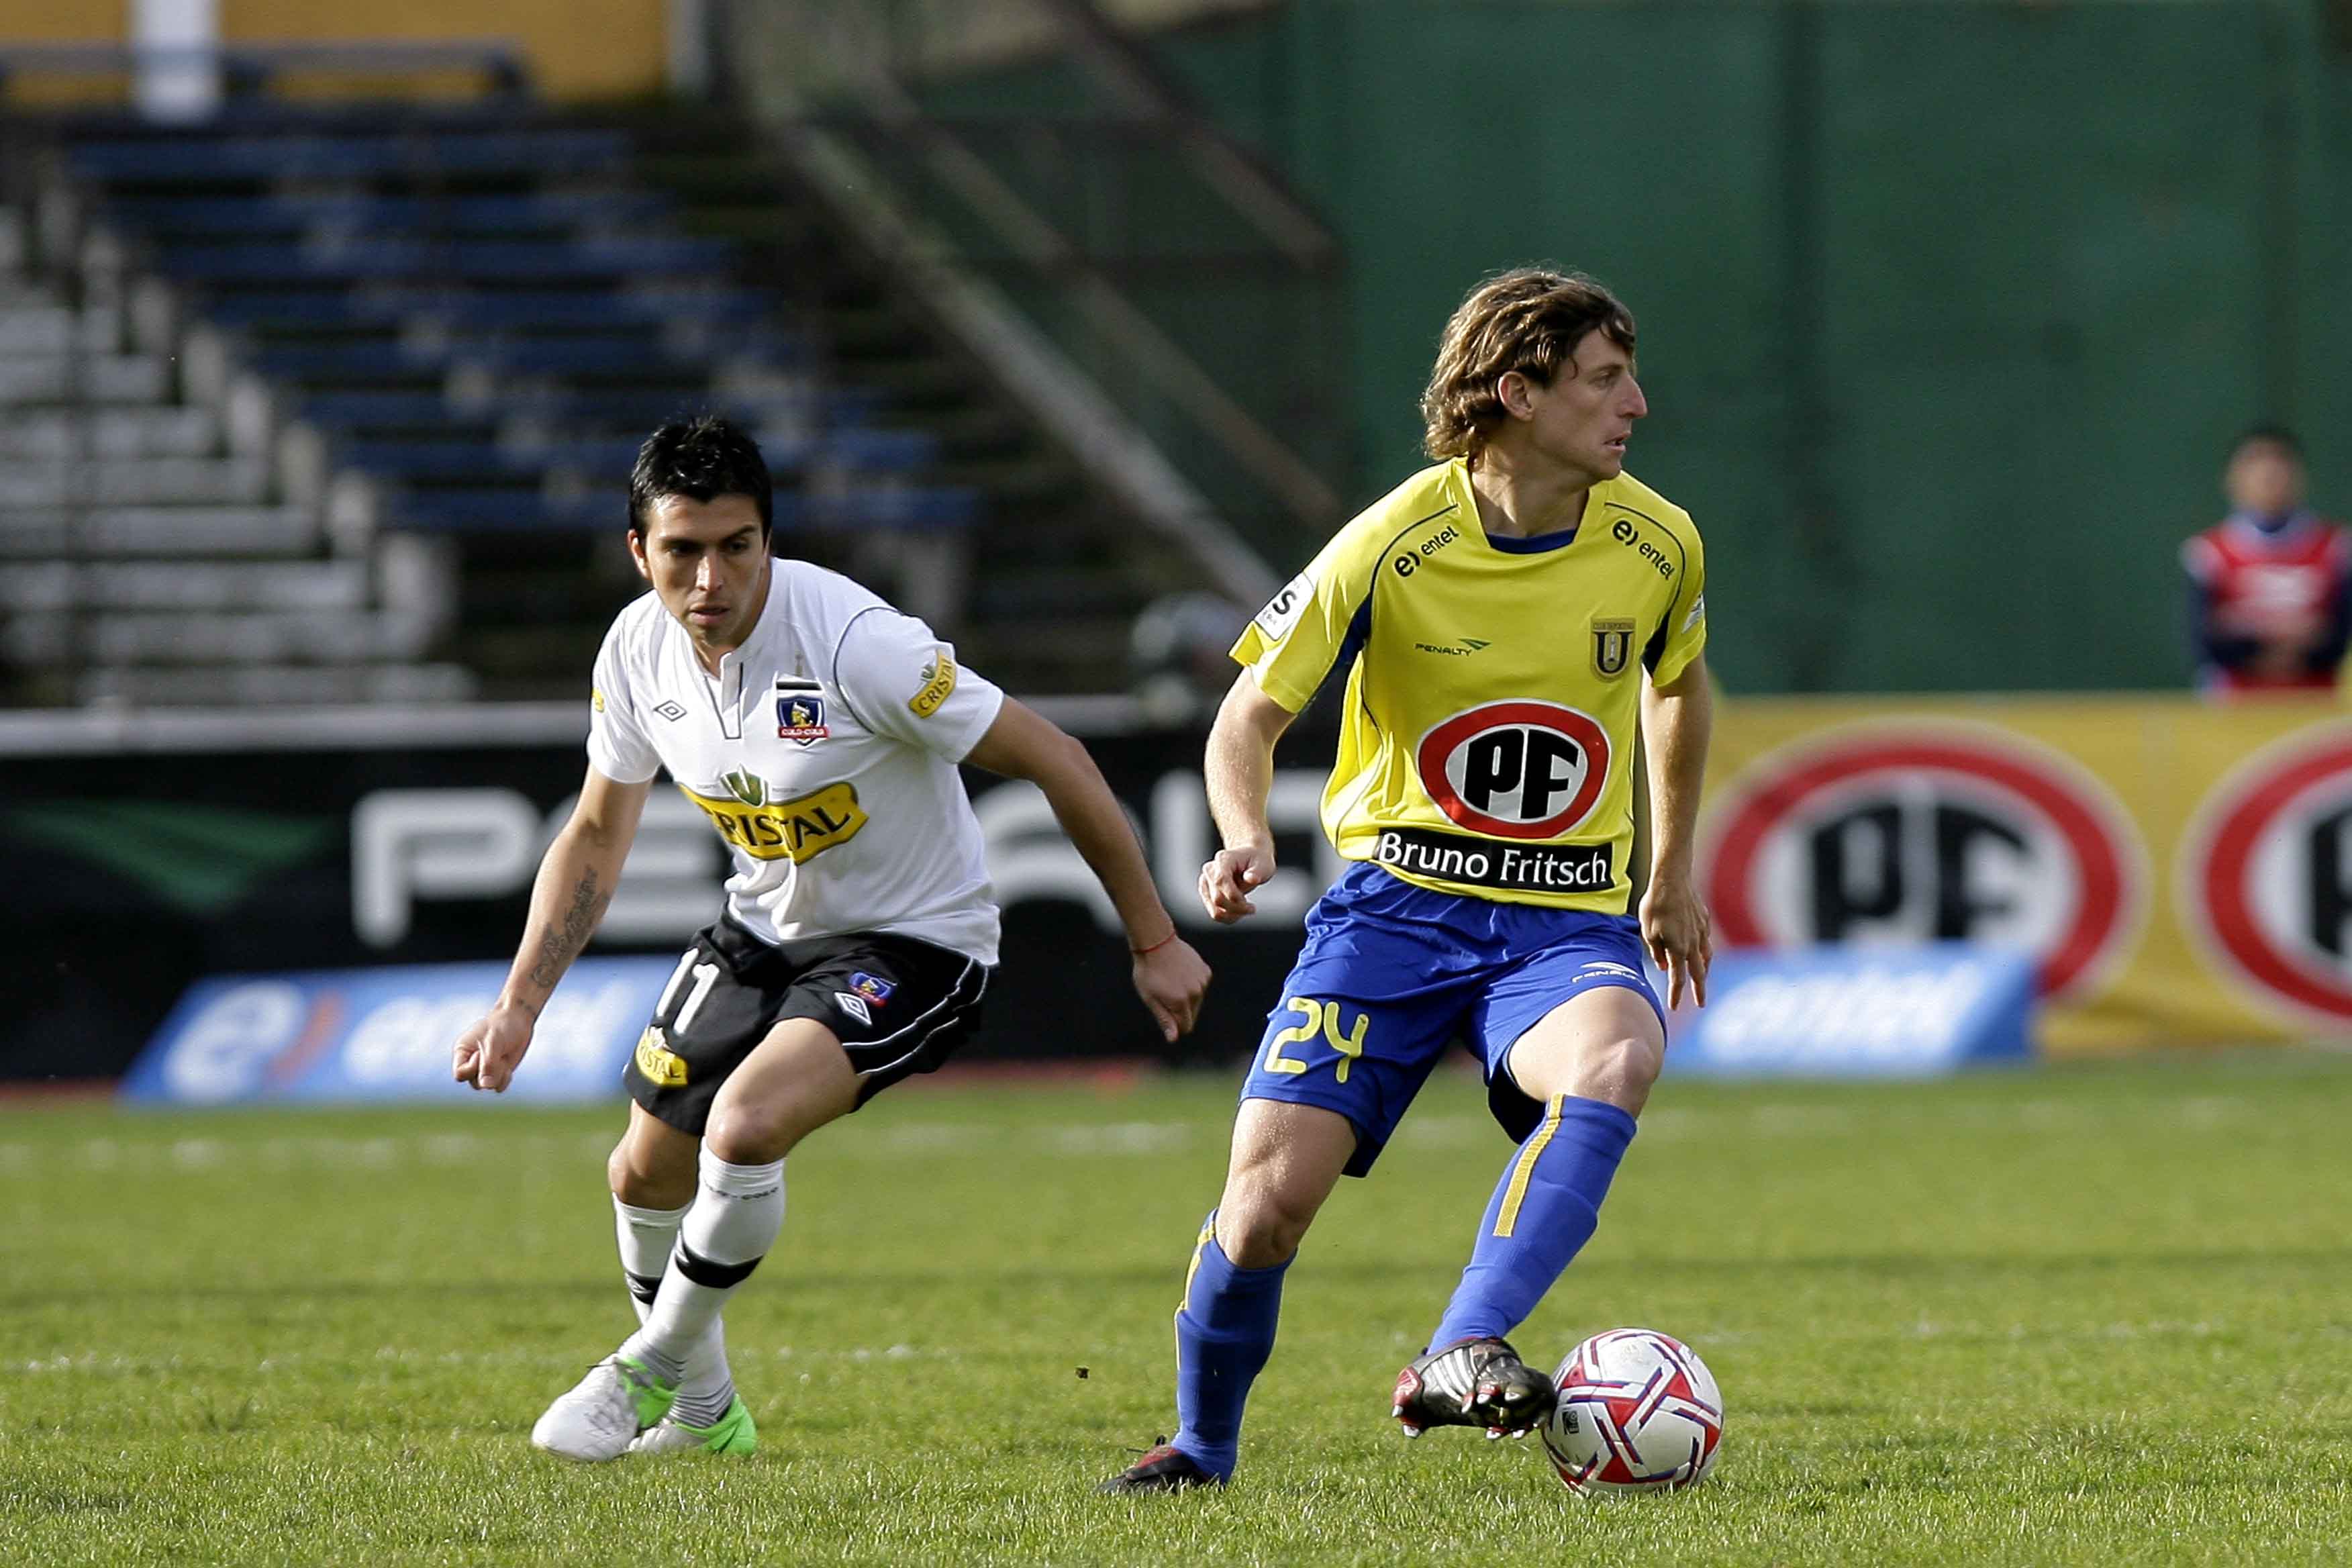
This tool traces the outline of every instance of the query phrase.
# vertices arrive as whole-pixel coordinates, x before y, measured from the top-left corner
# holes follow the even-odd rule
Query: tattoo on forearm
[[[551,989],[558,982],[571,959],[582,949],[593,931],[612,894],[599,889],[596,871],[592,868],[585,870],[572,892],[572,900],[563,916],[561,930],[551,929],[542,933],[537,960],[530,977],[533,984]]]

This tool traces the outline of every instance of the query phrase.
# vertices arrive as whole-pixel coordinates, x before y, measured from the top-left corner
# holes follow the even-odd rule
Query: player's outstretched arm
[[[1276,866],[1272,834],[1266,816],[1275,744],[1296,715],[1263,692],[1249,670],[1243,670],[1223,701],[1207,742],[1203,769],[1210,808],[1224,847],[1202,868],[1199,891],[1205,910],[1220,923],[1231,923],[1256,911],[1248,894],[1271,878]]]
[[[1108,893],[1127,931],[1136,989],[1170,1043],[1192,1029],[1211,976],[1209,967],[1177,933],[1128,819],[1091,757],[1080,742],[1024,705],[1008,696],[1000,712],[966,760],[994,773],[1030,780],[1043,790],[1060,824]]]
[[[535,1023],[559,980],[592,935],[614,893],[650,789],[650,781],[622,784],[591,766],[571,817],[551,843],[535,881],[522,943],[499,997],[488,1013],[462,1034],[453,1052],[453,1077],[478,1089],[503,1092],[530,1043]]]
[[[1640,928],[1654,960],[1668,976],[1668,1006],[1677,1005],[1686,984],[1696,1005],[1704,1005],[1711,950],[1710,920],[1695,887],[1694,868],[1696,828],[1713,710],[1711,683],[1702,657],[1695,657],[1669,686],[1644,685],[1641,718],[1651,796],[1652,846],[1650,877],[1640,911]]]

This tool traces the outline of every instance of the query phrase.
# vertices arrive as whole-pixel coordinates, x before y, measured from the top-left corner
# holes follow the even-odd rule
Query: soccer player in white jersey
[[[1644,954],[1702,1002],[1711,942],[1692,876],[1693,837],[1710,720],[1703,551],[1689,515],[1623,470],[1627,442],[1648,405],[1634,374],[1634,321],[1621,303],[1589,278],[1521,268],[1473,289],[1448,323],[1423,401],[1428,454],[1436,461],[1348,523],[1244,631],[1233,654],[1244,668],[1225,699],[1206,748],[1207,793],[1225,846],[1202,870],[1199,896],[1216,921],[1242,920],[1276,868],[1266,810],[1274,743],[1329,673],[1347,680],[1339,747],[1323,804],[1323,826],[1349,867],[1308,914],[1305,942],[1243,1086],[1223,1196],[1198,1234],[1176,1321],[1178,1432],[1103,1487],[1115,1493],[1222,1486],[1234,1470],[1244,1402],[1272,1352],[1284,1271],[1339,1176],[1366,1174],[1428,1073],[1458,1037],[1480,1057],[1494,1113],[1512,1142],[1451,1302],[1393,1388],[1393,1413],[1408,1436],[1447,1424],[1523,1436],[1551,1408],[1555,1390],[1507,1341],[1588,1239],[1664,1056],[1665,1011],[1643,971]],[[1627,912],[1636,728],[1646,743],[1654,837],[1639,919]]]
[[[937,1068],[975,1026],[997,953],[998,929],[978,825],[956,770],[960,761],[1037,784],[1125,923],[1137,992],[1171,1041],[1192,1027],[1210,972],[1176,932],[1122,811],[1081,744],[970,669],[926,626],[838,574],[771,554],[771,478],[754,442],[722,418],[664,425],[644,443],[631,479],[628,543],[652,590],[619,614],[596,660],[586,777],[576,808],[544,856],[520,951],[496,1004],[455,1046],[454,1076],[479,1090],[504,1090],[530,1047],[535,1020],[610,900],[657,770],[707,814],[733,855],[725,912],[683,955],[625,1073],[633,1110],[608,1166],[622,1260],[641,1328],[540,1417],[532,1442],[576,1460],[694,1449],[748,1455],[757,1434],[725,1360],[720,1308],[774,1244],[784,1216],[784,1157],[802,1140],[903,1077]]]

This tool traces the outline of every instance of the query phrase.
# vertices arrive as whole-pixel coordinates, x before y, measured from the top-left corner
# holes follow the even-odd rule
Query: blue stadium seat
[[[478,532],[514,532],[610,530],[620,521],[621,502],[611,493],[555,500],[531,489],[488,489],[411,491],[399,498],[393,525],[420,531]]]
[[[229,136],[78,138],[69,148],[68,158],[76,172],[102,182],[145,184],[320,178],[345,181],[396,175],[440,174],[544,175],[618,171],[631,152],[627,136],[618,132],[561,130],[460,131],[426,134]]]
[[[753,290],[724,286],[658,290],[589,289],[503,289],[485,291],[432,286],[381,293],[355,294],[345,288],[315,287],[218,292],[209,298],[204,313],[223,325],[287,331],[318,331],[368,325],[395,326],[428,318],[452,329],[479,326],[551,330],[610,327],[621,321],[712,325],[754,322],[772,310],[771,302]]]
[[[911,531],[953,531],[976,525],[982,514],[982,498],[978,490],[966,487],[857,489],[843,495],[813,496],[805,492],[780,492],[774,499],[774,525],[781,530],[805,531],[886,529]]]
[[[547,192],[439,196],[393,196],[326,192],[295,195],[117,197],[105,204],[108,214],[121,223],[153,235],[256,237],[269,234],[299,234],[320,226],[406,233],[475,233],[495,235],[538,229],[655,224],[667,218],[673,205],[664,195],[622,189],[600,192]]]
[[[976,490],[922,482],[941,458],[940,439],[925,432],[877,427],[887,399],[874,388],[829,385],[809,341],[777,325],[782,301],[736,279],[736,242],[681,232],[673,198],[631,186],[626,133],[530,126],[501,119],[287,112],[169,132],[109,120],[68,141],[68,161],[95,184],[102,215],[184,290],[190,308],[227,331],[245,365],[286,387],[291,411],[326,434],[332,463],[379,480],[389,526],[457,534],[606,530],[645,429],[684,414],[724,412],[758,432],[780,483],[779,524],[807,531],[958,530],[974,525],[982,510]],[[749,363],[759,392],[727,391]]]
[[[832,430],[824,442],[826,455],[843,467],[862,471],[911,472],[932,465],[939,458],[939,438],[928,431],[866,428]]]
[[[568,471],[590,483],[616,484],[625,479],[640,444],[636,437],[568,441],[526,449],[512,448],[486,435],[455,438],[436,437],[407,439],[365,437],[344,440],[336,450],[343,462],[402,481],[491,480],[536,478],[545,472]]]
[[[553,241],[483,240],[460,243],[382,236],[325,248],[260,242],[190,243],[159,246],[156,263],[167,275],[194,280],[230,283],[285,283],[438,277],[486,279],[604,279],[714,271],[727,265],[730,249],[724,241],[680,237]]]
[[[248,350],[247,362],[262,373],[297,380],[348,384],[373,381],[400,381],[440,375],[453,366],[473,366],[502,374],[530,375],[593,375],[670,374],[706,364],[710,355],[671,351],[656,335],[642,333],[626,336],[455,340],[417,344],[390,338],[325,343],[272,344]],[[730,341],[728,358],[764,363],[786,363],[782,342],[753,335]]]

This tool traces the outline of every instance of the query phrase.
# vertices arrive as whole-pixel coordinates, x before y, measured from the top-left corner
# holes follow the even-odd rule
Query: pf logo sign
[[[1596,805],[1609,773],[1609,739],[1598,721],[1580,710],[1531,699],[1488,703],[1459,713],[1432,728],[1418,744],[1416,767],[1431,800],[1452,820],[1482,834],[1520,839],[1551,839],[1578,826]]]
[[[2338,1027],[2352,1018],[2352,728],[2332,725],[2315,737],[2306,732],[2258,753],[2217,788],[2186,837],[2177,895],[2183,923],[2221,967],[2275,1007]]]
[[[1915,730],[1857,729],[1780,750],[1747,768],[1717,811],[1700,879],[1722,939],[1733,945],[1800,945],[1812,942],[1970,940],[2023,950],[2035,955],[2041,992],[2051,997],[2083,989],[2121,949],[2136,925],[2146,886],[2145,856],[2125,814],[2095,780],[2069,763],[2008,735],[1960,726]]]

